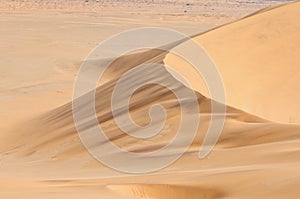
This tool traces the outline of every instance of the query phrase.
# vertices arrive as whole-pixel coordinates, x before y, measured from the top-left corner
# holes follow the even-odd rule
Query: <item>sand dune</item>
[[[168,199],[197,198],[202,199],[233,198],[270,198],[274,199],[299,198],[300,194],[298,187],[300,182],[299,161],[300,125],[277,123],[271,120],[287,122],[298,121],[299,97],[296,91],[299,85],[298,55],[299,31],[299,17],[300,6],[298,2],[257,14],[228,25],[194,37],[198,41],[204,46],[216,62],[223,76],[228,98],[227,113],[224,129],[220,138],[212,153],[203,160],[198,160],[198,153],[211,119],[211,100],[203,83],[185,61],[176,56],[157,49],[125,55],[114,62],[106,72],[95,93],[96,100],[95,104],[98,122],[105,131],[106,135],[115,145],[136,153],[153,152],[163,147],[175,136],[182,112],[190,114],[190,119],[201,118],[196,137],[184,155],[169,167],[158,172],[141,175],[129,175],[111,170],[92,158],[82,144],[75,129],[71,102],[24,121],[19,121],[17,126],[10,129],[12,133],[1,144],[0,158],[1,162],[0,196],[6,198],[69,198],[139,198]],[[184,107],[180,110],[179,101],[171,91],[161,86],[151,84],[137,90],[130,101],[130,113],[137,124],[144,126],[151,122],[148,113],[150,106],[159,103],[166,108],[167,115],[166,122],[161,134],[147,140],[139,140],[125,134],[116,125],[111,109],[111,96],[117,81],[123,73],[142,63],[165,63],[187,77],[193,87],[188,88],[164,67],[155,67],[148,71],[147,76],[156,78],[155,73],[167,84],[172,85],[176,91],[196,89],[197,104],[192,104],[189,98],[183,98]],[[93,147],[112,158],[119,157],[114,152],[105,151],[107,143],[97,142],[95,138],[91,137],[95,142]],[[86,112],[82,103],[82,123],[86,124],[84,130],[87,135],[93,124],[88,121],[93,116]],[[142,71],[138,71],[126,79],[126,83],[121,86],[125,92],[131,86],[137,84],[135,78]],[[181,149],[179,144],[165,153],[159,158],[167,158],[177,153]],[[91,91],[77,99],[75,103],[91,95]],[[95,64],[100,66],[108,60],[96,60]],[[131,133],[140,133],[139,129],[132,128]],[[119,163],[126,164],[126,160],[120,159]],[[160,112],[154,112],[154,116],[159,117]],[[159,121],[155,121],[153,125],[159,125]],[[199,106],[201,111],[195,111]],[[125,113],[120,112],[119,116]]]
[[[296,2],[270,10],[264,10],[239,21],[194,37],[205,49],[215,62],[218,67],[223,78],[227,95],[228,104],[256,115],[275,121],[287,123],[300,123],[299,111],[294,110],[300,110],[300,96],[296,91],[300,89],[300,72],[299,68],[300,62],[299,56],[300,50],[300,39],[299,35],[300,27],[300,21],[295,19],[300,18],[300,2]],[[166,63],[177,68],[177,63],[183,64],[172,56],[166,57]],[[208,92],[196,81],[191,81],[195,88],[208,97]],[[187,76],[196,78],[193,71],[189,72],[185,71]]]

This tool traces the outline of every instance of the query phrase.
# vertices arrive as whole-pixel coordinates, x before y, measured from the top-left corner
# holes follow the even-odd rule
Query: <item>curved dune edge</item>
[[[168,116],[166,120],[166,125],[162,131],[163,135],[149,141],[141,142],[141,140],[135,139],[125,134],[119,129],[114,120],[111,110],[111,95],[121,72],[112,75],[109,71],[120,66],[125,71],[130,69],[135,66],[150,60],[155,63],[159,63],[166,53],[152,50],[135,55],[128,55],[116,60],[108,71],[107,76],[108,81],[100,85],[97,89],[95,94],[96,98],[96,111],[98,120],[110,140],[114,142],[117,146],[125,148],[131,151],[142,152],[154,151],[165,145],[172,137],[176,135],[181,118],[180,108],[177,100],[173,93],[169,90],[156,85],[151,85],[138,90],[132,97],[130,101],[130,110],[131,116],[137,124],[146,125],[150,122],[148,115],[149,107],[155,104],[160,104],[164,106],[167,112]],[[20,129],[20,132],[24,132],[19,140],[18,146],[24,147],[19,154],[24,157],[45,151],[51,151],[55,149],[61,149],[54,154],[47,155],[51,157],[67,157],[73,150],[76,151],[76,155],[84,155],[81,144],[77,137],[77,132],[75,128],[71,102],[67,104],[49,112],[38,118],[33,122],[25,125],[26,129]],[[193,144],[199,147],[202,142],[206,131],[210,123],[211,111],[211,100],[196,92],[200,113],[193,113],[194,107],[188,105],[188,98],[184,99],[187,104],[182,111],[202,117],[198,130],[198,134]],[[236,122],[270,125],[268,121],[234,108],[227,106],[227,123],[232,120]],[[157,73],[159,78],[163,79],[167,83],[172,85],[176,90],[181,91],[187,88],[175,78],[163,67],[157,68],[147,71],[148,75],[142,70],[137,74],[133,74],[139,77],[145,75],[149,76]],[[122,90],[127,90],[127,86],[131,84],[135,84],[134,75],[128,81],[126,85],[122,85]],[[92,115],[87,114],[83,120],[87,121]],[[227,145],[245,145],[238,142]],[[101,142],[94,147],[102,147]],[[122,66],[124,62],[127,63],[126,67]],[[139,129],[132,129],[133,133]],[[87,125],[86,132],[89,128],[89,125]],[[85,111],[83,105],[81,110]],[[146,100],[144,96],[149,96]],[[288,137],[283,135],[279,137]],[[80,98],[84,99],[85,95]],[[130,125],[130,121],[126,121]],[[77,142],[73,142],[74,138]],[[268,139],[264,141],[268,142]]]
[[[295,91],[300,89],[300,72],[299,68],[300,62],[299,56],[300,52],[300,20],[300,1],[270,9],[263,10],[240,20],[193,37],[194,41],[198,42],[206,51],[216,64],[223,79],[226,92],[228,105],[232,106],[250,113],[273,121],[287,123],[300,123],[300,117],[299,112],[294,110],[300,110],[300,97],[299,93]],[[188,79],[193,89],[197,90],[205,96],[209,97],[209,93],[201,81],[199,82],[200,75],[195,75],[195,71],[183,59],[169,53],[164,60],[165,63],[179,72]]]
[[[223,197],[222,193],[216,190],[208,188],[197,187],[187,186],[174,185],[158,184],[138,184],[134,185],[111,185],[107,186],[108,188],[113,190],[122,194],[130,195],[141,198],[162,199],[186,199],[188,195],[188,199],[215,199]]]

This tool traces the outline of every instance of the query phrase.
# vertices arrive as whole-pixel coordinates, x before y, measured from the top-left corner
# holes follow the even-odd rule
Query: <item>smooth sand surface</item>
[[[300,112],[294,110],[300,110],[300,96],[297,91],[300,89],[300,73],[299,69],[300,61],[299,57],[300,51],[299,45],[300,41],[299,33],[300,25],[299,16],[300,3],[295,3],[274,9],[263,11],[239,21],[194,37],[194,38],[208,53],[216,64],[223,78],[226,91],[228,104],[251,113],[265,118],[274,121],[286,123],[300,123]],[[178,69],[187,76],[197,78],[195,71],[186,71],[181,65],[188,65],[174,55],[170,55],[165,59],[167,64]],[[209,92],[197,81],[190,81],[195,89],[209,97]]]
[[[159,103],[165,107],[168,115],[162,134],[148,140],[138,140],[123,133],[116,125],[111,112],[111,94],[115,84],[122,73],[150,60],[155,63],[164,62],[185,75],[197,92],[197,96],[200,113],[194,111],[195,107],[187,105],[182,111],[190,114],[191,119],[201,116],[201,121],[196,138],[186,153],[177,161],[169,167],[158,172],[139,175],[120,173],[106,167],[94,159],[83,146],[76,131],[73,120],[71,98],[74,78],[81,62],[94,46],[109,35],[128,28],[137,26],[142,21],[147,21],[148,25],[158,25],[186,31],[190,35],[207,30],[215,25],[214,19],[203,26],[202,21],[191,22],[189,18],[182,18],[168,16],[164,18],[145,15],[135,18],[127,14],[106,15],[101,16],[85,14],[81,16],[64,14],[54,15],[39,13],[17,12],[13,14],[9,12],[1,13],[0,59],[1,73],[1,102],[0,181],[0,198],[104,198],[113,199],[126,198],[181,199],[186,198],[197,199],[241,199],[259,198],[268,199],[298,199],[300,195],[299,185],[300,181],[300,126],[296,124],[284,124],[273,121],[297,122],[299,118],[299,96],[297,92],[299,80],[299,59],[296,55],[299,50],[299,23],[300,3],[294,3],[257,14],[194,37],[198,41],[202,44],[215,61],[223,77],[228,98],[227,115],[224,129],[220,138],[212,153],[203,160],[198,159],[199,150],[207,129],[210,123],[210,107],[211,101],[204,86],[197,87],[196,82],[201,82],[186,62],[161,50],[151,50],[123,56],[112,64],[105,75],[105,79],[96,90],[96,106],[98,121],[111,141],[118,146],[136,153],[155,151],[168,143],[176,134],[181,113],[178,103],[172,92],[157,85],[150,85],[137,91],[130,101],[132,117],[137,124],[144,125],[149,123],[148,110],[151,105]],[[156,73],[178,90],[186,89],[184,85],[165,68],[153,69],[148,75]],[[105,143],[98,143],[93,147],[101,149],[105,147]],[[134,75],[128,79],[128,84],[135,84]],[[171,151],[175,154],[181,149],[174,147]],[[123,85],[122,89],[127,90],[129,85]],[[270,65],[275,68],[270,75]],[[198,24],[196,29],[189,26]],[[92,116],[87,114],[84,120]]]

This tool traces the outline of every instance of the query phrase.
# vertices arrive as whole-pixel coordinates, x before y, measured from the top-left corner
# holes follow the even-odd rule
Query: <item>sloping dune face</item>
[[[227,100],[228,104],[251,113],[273,121],[292,123],[300,123],[300,96],[298,91],[300,88],[300,36],[300,2],[296,2],[291,4],[279,7],[274,9],[263,11],[234,23],[222,27],[194,37],[203,47],[213,59],[222,75],[227,95]],[[177,69],[182,67],[183,61],[180,62],[179,58],[169,55],[164,62]],[[192,82],[194,88],[207,96],[209,95],[204,86],[196,80]],[[182,72],[193,79],[195,72],[184,69]]]
[[[127,55],[115,60],[106,71],[104,75],[105,83],[100,81],[100,85],[95,92],[95,104],[96,116],[99,123],[110,141],[120,147],[130,151],[139,153],[155,151],[167,145],[177,133],[181,119],[182,112],[187,113],[191,119],[201,117],[201,122],[194,144],[199,147],[202,142],[211,119],[211,100],[205,97],[199,93],[195,92],[196,104],[191,102],[192,99],[185,95],[182,99],[176,98],[173,91],[180,92],[192,91],[175,78],[161,65],[150,69],[146,71],[139,70],[125,78],[125,84],[121,84],[121,91],[126,92],[131,86],[138,87],[137,83],[139,78],[145,76],[152,79],[158,78],[162,80],[161,82],[172,87],[172,91],[168,88],[154,84],[149,84],[141,87],[135,91],[130,100],[129,108],[131,116],[135,123],[141,126],[146,126],[152,121],[154,126],[148,130],[153,132],[162,121],[159,120],[165,120],[165,124],[159,135],[154,137],[149,140],[137,139],[124,133],[117,125],[112,110],[111,98],[117,83],[123,73],[143,63],[161,63],[167,52],[154,49],[145,52]],[[65,154],[72,153],[72,149],[78,152],[76,155],[83,155],[77,141],[75,145],[69,141],[76,138],[76,132],[72,109],[72,102],[67,104],[45,114],[39,118],[35,119],[32,124],[27,127],[22,138],[23,142],[18,143],[21,147],[25,146],[21,151],[21,156],[25,156],[38,153],[48,153],[46,156],[64,158],[69,157]],[[93,95],[93,91],[74,100],[74,103],[83,103],[79,107],[78,111],[82,113],[82,117],[77,122],[81,122],[86,126],[82,129],[83,133],[89,134],[91,129],[94,124],[90,123],[93,114],[86,112],[85,105],[87,96]],[[227,107],[227,118],[244,122],[264,123],[267,121],[231,107]],[[166,118],[161,118],[162,112],[156,111],[149,113],[150,108],[155,104],[160,104],[165,108],[166,114]],[[101,148],[105,149],[107,143],[98,141],[92,147],[101,150]],[[141,129],[133,126],[128,133],[133,134],[144,133]],[[123,125],[128,126],[132,126],[131,120],[127,119]],[[117,117],[121,117],[125,115],[125,111],[121,111]],[[97,63],[100,67],[103,63],[100,59]],[[125,106],[127,106],[126,102],[119,102]],[[95,137],[91,136],[91,140],[97,140]],[[181,148],[173,148],[174,152]],[[61,148],[58,152],[54,148]],[[120,68],[118,72],[112,72]],[[88,103],[93,103],[93,101],[88,101]],[[103,155],[108,151],[103,151]],[[192,132],[186,132],[187,135]],[[50,151],[56,151],[54,154]],[[198,108],[200,112],[196,111]]]

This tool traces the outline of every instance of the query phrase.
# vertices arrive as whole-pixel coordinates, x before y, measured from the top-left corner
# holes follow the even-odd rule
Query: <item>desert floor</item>
[[[0,198],[138,198],[171,199],[258,198],[300,198],[300,170],[300,96],[298,92],[300,88],[300,2],[281,5],[284,1],[209,1],[205,4],[195,0],[188,2],[179,0],[161,1],[88,1],[16,1],[0,0],[0,120]],[[90,52],[103,40],[122,31],[145,26],[151,26],[175,29],[191,36],[194,41],[202,45],[215,62],[222,76],[227,96],[227,112],[225,126],[218,142],[213,151],[204,159],[198,160],[199,150],[210,122],[210,95],[204,85],[198,83],[203,81],[185,61],[173,54],[156,51],[142,52],[137,54],[125,56],[111,67],[124,72],[151,59],[158,63],[164,63],[174,70],[182,74],[191,84],[189,89],[196,90],[201,113],[192,113],[193,107],[186,108],[192,117],[200,117],[201,121],[196,138],[185,154],[172,165],[158,172],[139,175],[132,175],[118,172],[106,167],[94,159],[83,146],[79,138],[74,125],[71,102],[74,82],[81,64]],[[136,152],[153,151],[165,144],[175,135],[180,119],[180,111],[170,92],[152,85],[140,91],[133,98],[132,104],[139,104],[140,108],[132,110],[132,115],[138,123],[143,124],[150,122],[147,116],[149,106],[155,103],[162,103],[170,115],[167,119],[163,134],[152,140],[140,141],[124,135],[117,127],[112,117],[109,103],[114,84],[121,74],[108,71],[105,82],[99,85],[96,92],[96,108],[100,123],[115,144]],[[158,72],[170,83],[180,90],[184,82],[172,76],[169,70],[165,68]],[[108,119],[102,121],[102,115],[107,115]],[[143,101],[147,95],[147,103]],[[134,84],[134,77],[130,83]],[[94,148],[101,147],[101,143]]]

